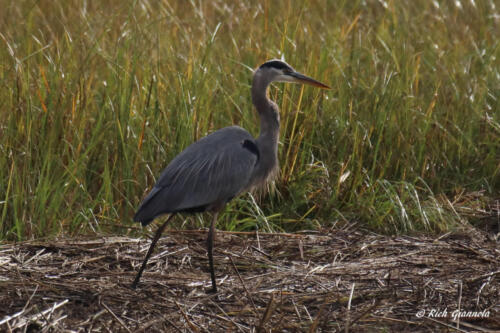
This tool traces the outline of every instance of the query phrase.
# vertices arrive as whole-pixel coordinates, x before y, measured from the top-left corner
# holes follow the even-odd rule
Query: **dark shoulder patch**
[[[283,62],[278,60],[270,60],[261,65],[260,68],[273,68],[282,70],[286,69],[290,69],[290,66]]]
[[[256,146],[255,142],[251,140],[245,139],[242,143],[243,148],[244,148],[248,150],[257,156],[257,161],[255,162],[258,162],[260,157],[260,153],[257,146]]]

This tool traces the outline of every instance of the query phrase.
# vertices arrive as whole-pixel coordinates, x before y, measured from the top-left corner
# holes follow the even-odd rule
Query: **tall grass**
[[[283,58],[297,69],[334,87],[328,93],[307,87],[277,84],[269,92],[281,107],[280,177],[270,195],[263,197],[243,196],[231,203],[219,222],[222,229],[293,230],[357,222],[369,228],[384,232],[443,231],[468,221],[471,209],[480,209],[499,196],[500,126],[500,14],[493,1],[295,1],[119,1],[0,1],[0,190],[0,238],[24,239],[64,233],[131,232],[133,212],[164,166],[190,143],[219,128],[237,123],[257,135],[258,123],[249,94],[253,67],[270,58]],[[201,218],[188,218],[187,223],[200,224]]]

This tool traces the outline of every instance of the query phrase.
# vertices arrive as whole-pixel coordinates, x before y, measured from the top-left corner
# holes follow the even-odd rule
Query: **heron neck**
[[[255,74],[252,86],[252,101],[259,115],[260,121],[260,133],[259,137],[266,138],[276,145],[277,145],[280,125],[280,120],[278,106],[268,98],[268,94],[267,92],[270,82],[265,82],[262,78]]]
[[[267,89],[270,82],[261,81],[262,78],[255,74],[252,89],[252,100],[255,107],[258,112],[260,120],[260,134],[256,140],[256,143],[260,153],[260,158],[258,166],[254,174],[254,183],[259,184],[264,184],[269,178],[276,174],[278,163],[278,156],[277,158],[280,121],[279,114],[277,105],[268,98],[267,93]]]

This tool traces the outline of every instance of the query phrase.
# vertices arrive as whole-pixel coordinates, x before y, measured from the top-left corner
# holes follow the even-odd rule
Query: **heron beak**
[[[331,89],[330,87],[314,79],[297,72],[294,72],[286,74],[291,77],[294,82],[299,83],[306,84],[321,88],[322,89]]]

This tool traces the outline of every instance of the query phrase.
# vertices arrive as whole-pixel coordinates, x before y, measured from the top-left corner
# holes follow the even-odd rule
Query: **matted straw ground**
[[[307,332],[420,331],[425,332],[448,331],[491,331],[500,328],[500,253],[497,240],[475,229],[437,237],[390,237],[352,230],[294,234],[218,233],[214,252],[219,290],[218,294],[206,294],[210,284],[205,246],[206,231],[168,231],[161,240],[136,291],[129,287],[151,242],[147,239],[112,237],[37,241],[0,245],[0,331],[85,332],[270,332]],[[486,318],[466,317],[454,320],[450,314],[457,309],[464,311],[482,311]],[[429,310],[447,310],[447,316],[430,316]],[[421,319],[416,313],[420,311],[427,311]]]

